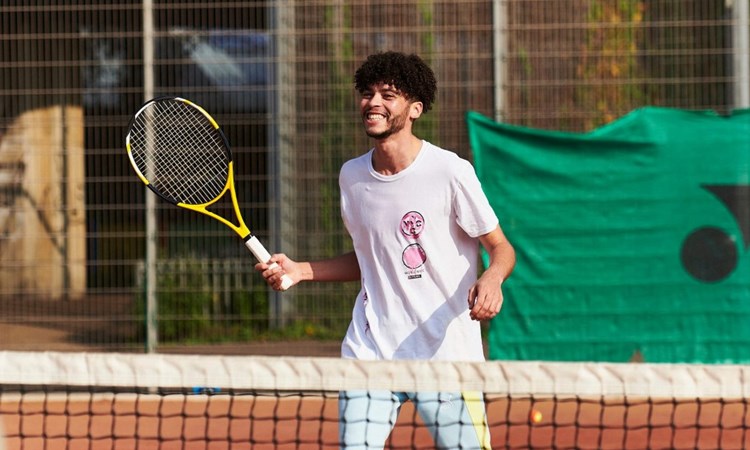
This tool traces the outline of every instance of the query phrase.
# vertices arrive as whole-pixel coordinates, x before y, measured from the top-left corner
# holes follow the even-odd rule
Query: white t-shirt
[[[468,291],[477,278],[479,244],[476,238],[495,229],[498,220],[487,199],[471,164],[454,153],[444,150],[425,141],[415,161],[403,171],[391,176],[380,175],[372,167],[372,152],[344,163],[339,176],[342,218],[352,238],[362,275],[362,288],[356,299],[352,320],[342,345],[342,357],[358,359],[420,359],[466,361],[484,361],[480,324],[470,319],[468,305]]]

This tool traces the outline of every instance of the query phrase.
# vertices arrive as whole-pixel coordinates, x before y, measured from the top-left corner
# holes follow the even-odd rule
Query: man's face
[[[401,92],[391,85],[380,83],[370,86],[361,96],[360,107],[363,122],[367,136],[377,139],[384,139],[403,130],[409,122],[410,108],[412,104]]]

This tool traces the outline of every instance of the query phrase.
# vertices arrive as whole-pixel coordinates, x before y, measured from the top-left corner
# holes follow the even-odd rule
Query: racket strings
[[[221,147],[221,141],[210,140],[213,128],[209,130],[200,130],[194,127],[189,127],[180,134],[176,133],[162,136],[164,141],[156,146],[165,150],[154,154],[158,158],[162,159],[154,165],[156,183],[163,187],[169,179],[172,193],[175,199],[180,199],[184,203],[199,204],[207,202],[219,195],[225,186],[227,174],[227,166],[222,159],[223,151]],[[180,123],[166,125],[166,128],[176,129],[181,127]],[[205,151],[196,151],[192,149],[202,149]]]
[[[205,204],[215,199],[222,194],[227,184],[229,173],[229,165],[231,158],[221,133],[202,112],[190,105],[178,100],[152,102],[137,115],[130,133],[131,154],[139,170],[154,189],[158,190],[162,195],[176,203],[195,204]]]

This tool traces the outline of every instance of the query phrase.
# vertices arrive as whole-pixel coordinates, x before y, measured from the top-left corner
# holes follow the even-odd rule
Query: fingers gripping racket
[[[176,97],[161,97],[147,102],[132,118],[126,140],[126,147],[130,161],[138,176],[155,194],[167,201],[180,207],[207,215],[230,227],[244,240],[246,246],[260,262],[268,263],[271,256],[262,244],[251,232],[243,220],[238,203],[234,181],[232,156],[228,141],[215,120],[201,107],[187,100]],[[229,190],[237,224],[207,209],[225,195]],[[292,280],[284,274],[281,286],[284,291],[291,286]]]

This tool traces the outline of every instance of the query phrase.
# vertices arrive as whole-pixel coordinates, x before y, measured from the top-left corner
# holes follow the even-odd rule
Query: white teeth
[[[368,120],[380,120],[384,119],[384,116],[380,114],[368,114],[367,117]]]

